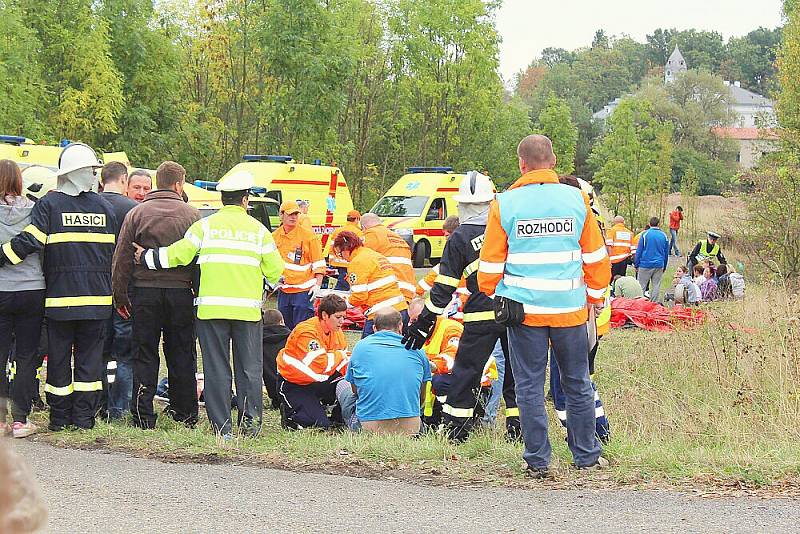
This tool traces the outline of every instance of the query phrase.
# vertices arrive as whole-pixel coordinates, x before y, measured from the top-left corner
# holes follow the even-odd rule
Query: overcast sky
[[[498,29],[503,40],[500,50],[500,64],[501,72],[506,81],[510,81],[515,73],[524,68],[546,47],[558,47],[570,50],[590,45],[596,29],[604,29],[608,35],[628,34],[635,39],[643,42],[647,34],[660,27],[664,28],[716,30],[726,38],[743,35],[760,26],[771,28],[780,25],[782,0],[505,0],[497,16]]]

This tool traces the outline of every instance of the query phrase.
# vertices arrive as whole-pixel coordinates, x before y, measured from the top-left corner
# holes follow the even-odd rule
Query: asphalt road
[[[327,475],[298,473],[233,465],[170,464],[113,453],[59,449],[32,441],[13,443],[36,475],[49,508],[49,533],[171,532],[437,532],[593,532],[797,532],[800,521],[800,508],[797,501],[744,498],[707,500],[664,491],[593,490],[526,490],[437,487]]]

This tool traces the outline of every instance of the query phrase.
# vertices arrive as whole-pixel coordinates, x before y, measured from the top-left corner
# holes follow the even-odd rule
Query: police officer
[[[262,392],[263,349],[262,344],[261,313],[265,277],[272,285],[277,282],[283,269],[283,263],[269,231],[246,212],[250,190],[254,184],[253,175],[243,171],[232,174],[220,182],[216,189],[222,193],[223,208],[216,213],[192,224],[182,239],[167,247],[145,250],[137,249],[136,260],[153,270],[187,265],[196,259],[201,271],[198,295],[196,328],[202,351],[205,380],[204,395],[207,413],[213,429],[227,440],[232,437],[231,412],[231,385],[230,348],[232,343],[240,429],[247,434],[256,435],[260,432],[263,411]]]
[[[453,198],[459,203],[460,225],[447,240],[440,263],[440,273],[436,278],[424,308],[404,338],[407,348],[421,348],[433,331],[437,316],[442,315],[449,305],[462,277],[466,278],[466,284],[470,295],[464,306],[464,332],[459,344],[447,397],[443,407],[443,419],[448,428],[449,437],[457,441],[466,439],[476,420],[483,369],[497,341],[501,342],[504,352],[508,354],[506,328],[495,321],[492,300],[478,289],[477,278],[480,251],[483,245],[489,204],[495,196],[491,179],[476,171],[470,171],[461,182],[458,195]],[[506,404],[506,427],[509,438],[516,439],[519,435],[519,420],[511,368],[507,364],[503,387]]]
[[[585,193],[560,183],[558,176],[553,170],[557,161],[550,141],[546,136],[532,135],[522,140],[518,147],[519,165],[522,176],[491,205],[480,261],[478,280],[480,290],[494,297],[497,318],[507,324],[511,361],[518,381],[516,390],[525,447],[523,455],[530,475],[536,478],[547,477],[551,455],[543,391],[549,348],[553,349],[566,399],[568,442],[576,466],[580,468],[604,467],[608,462],[601,457],[601,446],[595,435],[595,410],[594,393],[589,376],[587,323],[589,306],[602,309],[610,277],[610,263],[604,241]]]
[[[50,429],[56,431],[72,426],[88,429],[93,427],[102,388],[103,362],[102,353],[107,322],[112,313],[111,266],[117,224],[111,205],[92,190],[97,186],[96,170],[102,167],[93,149],[82,143],[72,143],[65,147],[59,158],[56,190],[45,195],[34,207],[30,225],[3,247],[0,257],[0,265],[20,263],[27,255],[43,250],[46,290],[45,315],[47,319],[49,352],[45,390],[50,408]]]
[[[706,239],[698,241],[691,253],[689,255],[689,268],[691,273],[694,266],[708,259],[715,259],[718,264],[728,264],[720,249],[718,242],[720,235],[712,231],[708,231]]]

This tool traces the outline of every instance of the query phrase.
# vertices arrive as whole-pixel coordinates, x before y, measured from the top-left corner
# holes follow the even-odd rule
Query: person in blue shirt
[[[665,234],[659,227],[660,221],[658,217],[651,217],[648,230],[643,232],[639,241],[635,258],[635,267],[637,271],[637,278],[644,292],[650,284],[650,301],[655,302],[660,302],[660,289],[662,277],[667,266],[669,254],[669,242]]]
[[[374,319],[376,333],[358,342],[353,349],[345,379],[337,385],[337,397],[341,406],[343,419],[352,430],[362,429],[374,432],[413,435],[419,433],[421,425],[421,407],[425,397],[426,383],[432,381],[429,361],[422,350],[407,350],[402,343],[402,319],[400,313],[392,308],[386,308],[377,312]]]

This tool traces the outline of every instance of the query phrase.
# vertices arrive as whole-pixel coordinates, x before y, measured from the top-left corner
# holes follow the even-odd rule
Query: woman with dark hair
[[[33,399],[39,340],[44,311],[45,282],[38,254],[30,254],[22,261],[12,265],[7,265],[0,270],[0,360],[2,367],[0,374],[0,434],[11,432],[15,438],[27,437],[37,429],[28,419]],[[22,194],[22,175],[16,163],[3,158],[0,162],[0,241],[4,253],[12,260],[16,255],[8,242],[30,224],[34,202]],[[11,409],[13,422],[10,428],[7,424],[9,384],[5,370],[6,358],[11,350],[12,338],[15,338],[13,387],[11,387]]]
[[[334,253],[348,262],[348,271],[347,278],[352,293],[349,298],[349,303],[353,306],[361,306],[366,308],[365,314],[366,318],[362,337],[366,337],[374,332],[374,325],[373,320],[376,312],[382,308],[392,307],[398,311],[403,318],[404,329],[408,322],[407,302],[400,291],[397,278],[389,261],[382,255],[364,245],[362,239],[353,232],[343,231],[336,238],[332,246]]]

